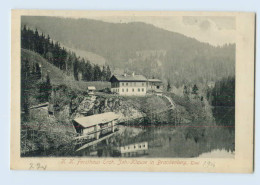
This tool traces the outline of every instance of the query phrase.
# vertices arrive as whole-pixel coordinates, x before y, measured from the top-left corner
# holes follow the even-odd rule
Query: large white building
[[[142,75],[135,75],[134,73],[131,75],[125,75],[127,74],[121,75],[113,75],[110,80],[111,84],[111,92],[116,93],[120,95],[126,95],[132,96],[130,95],[142,96],[146,95],[147,87],[147,78],[146,78]]]

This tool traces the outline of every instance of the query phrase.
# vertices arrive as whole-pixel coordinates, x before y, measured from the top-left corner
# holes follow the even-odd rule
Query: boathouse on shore
[[[87,139],[91,139],[96,140],[103,136],[106,136],[107,134],[115,132],[117,129],[117,121],[119,117],[118,115],[113,112],[105,112],[107,113],[98,114],[90,116],[77,118],[73,120],[73,123],[76,131],[79,135],[79,137],[86,137]]]

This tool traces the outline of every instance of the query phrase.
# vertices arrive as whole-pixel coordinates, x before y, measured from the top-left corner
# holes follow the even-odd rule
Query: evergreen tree
[[[192,94],[193,94],[197,95],[198,93],[198,88],[196,84],[195,84],[192,89]]]
[[[40,37],[39,35],[38,48],[38,52],[39,54],[44,56],[44,48],[45,50],[44,45],[45,38],[43,34],[43,32]]]
[[[27,45],[28,40],[27,35],[27,29],[25,24],[24,26],[21,33],[21,47],[23,48],[27,48],[28,44]]]
[[[102,76],[102,73],[100,67],[98,65],[94,65],[94,69],[92,70],[94,70],[94,74],[92,75],[94,75],[93,80],[96,81],[100,81]]]
[[[79,67],[78,69],[79,66],[77,65],[79,65],[77,57],[74,61],[73,66],[74,78],[77,82],[79,80],[78,75]]]
[[[52,53],[48,51],[46,54],[46,59],[51,63],[53,63],[53,57]]]
[[[190,90],[188,89],[190,88],[185,85],[184,87],[183,94],[187,96],[188,96],[190,92],[189,93]]]
[[[65,71],[66,69],[66,65],[65,61],[67,57],[67,53],[64,47],[63,47],[60,52],[60,58],[59,56],[60,62],[60,69]]]
[[[39,82],[38,86],[39,92],[38,98],[36,99],[38,99],[40,103],[46,102],[48,101],[51,94],[52,87],[51,84],[49,74],[46,75],[46,81],[40,82]]]
[[[65,69],[67,73],[67,75],[72,75],[73,73],[73,63],[72,59],[73,61],[72,54],[73,53],[69,52],[68,51],[67,56],[65,60]]]
[[[111,77],[111,71],[109,65],[107,65],[106,74],[106,80],[109,81]]]
[[[36,29],[33,36],[34,47],[34,51],[37,51],[35,52],[40,53],[39,50],[40,50],[39,47],[40,47],[39,36],[38,30]]]
[[[21,105],[22,109],[27,117],[28,113],[29,115],[29,102],[28,91],[28,87],[29,71],[30,71],[29,66],[29,62],[27,59],[23,62],[25,63],[22,63],[21,68]]]
[[[94,77],[93,73],[94,73],[93,67],[92,66],[89,61],[87,61],[86,66],[86,81],[92,81]]]
[[[49,74],[47,74],[46,79],[46,83],[48,87],[51,87],[50,79]]]
[[[106,68],[103,64],[102,72],[101,73],[102,75],[101,80],[104,81],[105,81],[107,77],[107,73]]]
[[[167,86],[167,90],[169,93],[171,89],[171,85],[169,80],[168,79]]]
[[[36,63],[35,66],[35,74],[37,79],[40,79],[41,77],[41,69],[38,63]]]

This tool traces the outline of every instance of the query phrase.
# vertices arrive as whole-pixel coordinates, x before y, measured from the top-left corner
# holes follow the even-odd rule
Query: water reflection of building
[[[120,147],[119,149],[122,157],[131,157],[144,155],[148,154],[148,142],[139,142],[141,143],[136,143]]]

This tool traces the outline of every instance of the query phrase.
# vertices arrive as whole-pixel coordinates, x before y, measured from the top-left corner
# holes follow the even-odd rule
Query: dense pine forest
[[[235,126],[235,77],[228,77],[216,82],[215,87],[212,89],[208,90],[207,95],[209,102],[212,106],[213,107],[212,109],[213,115],[217,124],[220,125],[228,127],[233,130]]]
[[[100,68],[100,66],[95,64],[91,64],[89,60],[86,60],[77,56],[74,52],[68,51],[63,47],[61,47],[59,42],[54,42],[48,34],[47,38],[43,33],[39,34],[37,28],[35,31],[24,26],[21,32],[21,47],[38,53],[46,59],[51,63],[63,71],[68,75],[73,76],[75,80],[92,81],[108,81],[111,75],[110,67],[107,65]]]

